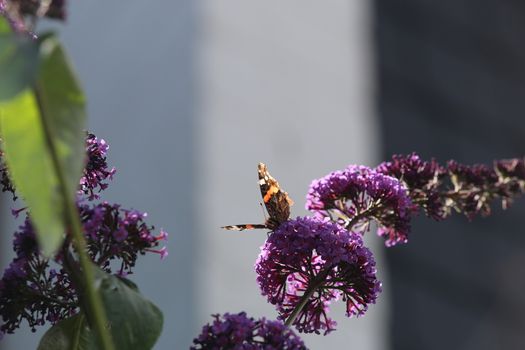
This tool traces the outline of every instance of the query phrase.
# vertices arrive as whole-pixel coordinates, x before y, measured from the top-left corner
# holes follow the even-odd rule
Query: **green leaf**
[[[11,30],[8,22],[5,17],[1,16],[0,17],[0,34],[8,33],[12,31]]]
[[[51,35],[38,40],[38,70],[35,81],[31,88],[27,87],[10,100],[0,101],[0,133],[3,140],[3,148],[11,177],[17,190],[24,199],[30,210],[30,217],[36,229],[38,240],[44,254],[50,256],[56,251],[62,242],[65,229],[65,194],[61,191],[59,171],[63,174],[63,181],[68,194],[73,197],[76,191],[84,164],[85,148],[84,140],[85,110],[85,103],[83,94],[66,56],[57,39]]]
[[[0,101],[11,99],[34,83],[36,77],[38,62],[38,43],[32,40],[27,37],[18,35],[3,31],[1,23],[0,25]]]
[[[61,321],[56,324],[47,331],[42,338],[37,349],[40,350],[96,350],[97,348],[94,335],[89,328],[86,318],[83,314],[77,314],[77,315]]]
[[[110,275],[98,270],[95,283],[100,283],[100,290],[110,325],[110,330],[117,349],[127,349],[134,350],[151,349],[161,334],[163,322],[163,316],[161,311],[151,302],[142,296],[133,282]]]
[[[152,349],[162,330],[163,318],[161,311],[152,303],[140,294],[133,283],[128,280],[118,278],[97,270],[96,283],[102,296],[109,322],[108,326],[117,349],[142,350]],[[37,350],[87,350],[98,349],[95,335],[88,326],[84,316],[77,315],[71,318],[61,321],[51,328],[43,337]]]

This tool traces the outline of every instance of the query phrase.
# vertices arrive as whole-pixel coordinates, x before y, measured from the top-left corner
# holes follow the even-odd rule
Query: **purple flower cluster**
[[[291,330],[281,322],[277,321],[270,321],[263,318],[258,320],[247,316],[245,312],[241,312],[236,314],[213,315],[214,319],[213,324],[207,324],[203,327],[202,332],[193,342],[192,350],[218,350],[223,349],[256,350],[260,349],[269,350],[305,350],[306,348],[301,339]]]
[[[106,180],[112,180],[113,176],[116,172],[115,168],[108,169],[106,157],[109,147],[104,139],[98,139],[94,134],[88,134],[86,140],[87,162],[80,180],[79,194],[87,195],[89,200],[98,199],[99,195],[94,192],[98,189],[98,193],[104,190],[108,187]]]
[[[258,283],[262,293],[270,303],[276,306],[280,320],[286,320],[284,325],[294,325],[299,332],[328,334],[337,325],[328,315],[330,303],[341,299],[346,305],[346,316],[362,315],[371,303],[375,303],[382,286],[376,277],[375,262],[371,252],[363,244],[361,235],[367,231],[372,220],[378,223],[378,234],[385,237],[387,246],[407,242],[411,217],[421,209],[430,217],[439,220],[448,217],[453,209],[471,218],[477,214],[486,215],[490,214],[490,202],[494,199],[501,199],[506,208],[513,198],[525,192],[525,159],[498,160],[492,168],[482,165],[466,166],[450,160],[445,167],[433,160],[424,162],[417,154],[394,155],[392,160],[380,164],[375,169],[352,165],[343,170],[333,172],[320,179],[313,181],[307,195],[306,208],[313,212],[314,216],[285,221],[273,230],[263,246],[255,265]],[[225,327],[230,335],[234,333],[217,317],[214,326],[206,326],[203,334],[216,333]],[[246,334],[252,326],[237,326],[239,334]],[[218,347],[215,342],[210,348],[219,348],[231,338],[226,335]]]
[[[45,17],[60,20],[65,20],[66,16],[66,0],[51,0],[48,5],[46,2],[36,0],[0,0],[0,16],[3,16],[8,22],[13,31],[17,33],[27,33],[31,36],[37,38],[33,33],[28,32],[25,17],[35,18],[40,17]]]
[[[77,312],[78,308],[78,298],[74,283],[64,268],[54,269],[51,265],[64,266],[64,255],[72,250],[71,241],[67,238],[62,248],[52,261],[40,256],[34,230],[27,214],[26,219],[14,236],[13,248],[17,255],[0,280],[0,315],[4,322],[0,324],[0,332],[12,333],[24,318],[33,330],[35,326],[42,325],[47,321],[54,323]],[[108,272],[113,272],[120,276],[125,276],[131,273],[139,254],[149,252],[158,253],[163,259],[167,254],[167,248],[155,249],[161,241],[167,239],[167,233],[161,230],[160,234],[156,236],[152,233],[153,227],[147,226],[143,220],[147,215],[134,210],[121,209],[118,205],[111,205],[105,202],[97,205],[83,205],[79,207],[90,256],[95,263]],[[120,264],[115,271],[111,271],[116,262]]]
[[[471,166],[467,166],[452,160],[447,163],[447,170],[453,186],[447,197],[451,198],[449,206],[465,214],[470,220],[477,214],[484,216],[490,215],[491,211],[490,203],[496,194],[495,192],[490,189],[495,189],[498,185],[499,178],[495,170],[485,165],[478,164]]]
[[[43,325],[47,321],[53,324],[76,313],[78,306],[78,300],[74,287],[64,269],[56,269],[51,266],[52,262],[39,255],[35,234],[29,221],[27,218],[15,234],[13,244],[16,256],[4,273],[0,283],[0,315],[3,322],[0,325],[0,335],[6,333],[13,333],[24,319],[27,323],[34,332],[36,326]]]
[[[445,174],[446,169],[442,167],[433,159],[429,162],[423,161],[417,154],[413,153],[408,155],[394,155],[391,161],[384,162],[377,166],[375,170],[380,173],[394,177],[403,183],[409,190],[410,197],[414,205],[414,210],[418,210],[418,207],[423,208],[427,215],[437,220],[443,219],[446,213],[443,199],[439,194],[438,188]]]
[[[111,273],[111,263],[115,260],[120,261],[120,267],[117,274],[124,276],[130,273],[139,254],[143,255],[147,252],[158,253],[162,259],[168,254],[166,247],[159,249],[153,249],[158,246],[160,241],[167,240],[168,235],[165,231],[161,230],[159,235],[155,236],[152,232],[154,228],[147,225],[144,221],[147,215],[136,210],[121,209],[119,205],[105,202],[93,206],[87,205],[80,206],[80,214],[83,224],[88,246],[88,252],[95,264]]]
[[[99,198],[99,193],[108,187],[107,180],[112,180],[116,171],[115,167],[109,168],[106,159],[109,146],[104,139],[99,139],[94,135],[88,133],[86,137],[86,148],[87,160],[81,177],[79,183],[79,188],[77,192],[80,197],[86,196],[87,200],[92,201]],[[16,190],[10,179],[9,172],[4,160],[3,152],[0,150],[0,184],[2,187],[2,192],[11,192],[14,201],[17,199]]]
[[[77,312],[78,308],[78,296],[70,272],[77,266],[66,259],[73,251],[71,239],[67,234],[62,247],[52,260],[45,259],[40,255],[33,227],[29,219],[30,213],[24,208],[11,211],[16,218],[20,213],[25,212],[25,220],[14,236],[13,248],[17,256],[6,270],[0,282],[0,319],[0,333],[11,333],[19,326],[21,321],[25,319],[32,329],[48,321],[54,323]],[[106,180],[111,180],[115,170],[109,170],[106,161],[108,146],[104,140],[100,139],[89,133],[86,140],[87,162],[79,186],[77,205],[83,226],[87,244],[88,253],[95,264],[108,272],[123,276],[130,274],[139,255],[149,252],[159,254],[162,259],[168,254],[166,247],[158,248],[161,241],[167,240],[167,233],[162,229],[158,235],[153,234],[154,227],[145,224],[146,214],[136,210],[122,209],[119,204],[99,203],[92,202],[99,197],[98,193],[107,188]],[[0,173],[4,190],[16,196],[6,168],[1,166]]]
[[[470,166],[464,165],[452,160],[447,162],[447,166],[440,166],[434,159],[429,162],[422,161],[416,153],[405,156],[399,155],[394,155],[391,161],[382,163],[377,167],[376,171],[396,178],[403,183],[406,187],[415,209],[422,208],[428,216],[438,220],[442,220],[449,216],[453,209],[471,219],[477,215],[488,216],[491,212],[491,202],[495,199],[501,199],[503,207],[507,208],[515,197],[524,193],[525,189],[525,163],[523,159],[496,160],[493,167],[478,164]]]
[[[494,162],[494,168],[499,178],[498,189],[498,193],[502,200],[502,204],[505,209],[512,203],[513,198],[525,193],[525,159],[509,159],[507,160],[501,160]]]
[[[328,217],[354,231],[362,233],[367,230],[371,219],[376,220],[379,225],[378,234],[386,238],[385,245],[390,246],[400,243],[406,243],[410,227],[411,214],[414,207],[408,195],[407,188],[398,180],[392,177],[363,166],[351,165],[341,171],[335,171],[318,180],[313,181],[307,195],[306,209],[313,211],[319,216]]]
[[[499,160],[494,162],[494,166],[495,170],[499,173],[501,177],[511,180],[515,181],[520,180],[525,180],[525,159],[507,159],[503,160]]]
[[[304,305],[292,324],[301,332],[318,333],[321,329],[326,334],[334,329],[336,323],[327,316],[330,302],[341,299],[346,303],[346,316],[363,315],[370,303],[374,303],[382,287],[376,277],[375,262],[371,252],[364,246],[360,235],[348,231],[335,223],[318,218],[305,217],[285,222],[272,233],[262,247],[255,265],[257,280],[262,292],[271,304],[276,305],[281,320],[288,319],[299,305]]]

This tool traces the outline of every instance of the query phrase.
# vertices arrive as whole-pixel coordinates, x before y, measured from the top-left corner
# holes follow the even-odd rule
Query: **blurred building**
[[[525,155],[525,46],[523,42],[525,31],[525,5],[519,2],[506,1],[401,1],[376,0],[374,14],[378,86],[377,105],[384,145],[384,156],[415,151],[425,158],[435,157],[442,162],[451,158],[467,163],[490,163],[493,159],[519,157]],[[458,216],[440,223],[422,217],[414,223],[410,244],[387,251],[392,295],[391,346],[401,350],[419,349],[523,349],[525,345],[525,301],[524,288],[525,238],[523,231],[524,200],[518,200],[512,208],[504,212],[496,208],[492,217],[470,221]]]

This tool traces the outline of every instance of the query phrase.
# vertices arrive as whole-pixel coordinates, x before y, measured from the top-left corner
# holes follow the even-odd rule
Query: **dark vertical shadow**
[[[453,158],[468,164],[483,162],[490,164],[493,159],[525,156],[525,5],[517,1],[401,1],[375,0],[375,37],[377,76],[377,109],[383,134],[385,159],[396,153],[418,152],[424,158],[435,157],[441,161]],[[414,223],[409,245],[389,249],[387,253],[393,293],[393,312],[390,329],[392,349],[523,349],[525,342],[525,294],[519,291],[524,284],[525,237],[523,233],[525,202],[522,198],[504,213],[495,202],[493,217],[477,218],[470,223],[459,215],[439,224],[421,216]]]

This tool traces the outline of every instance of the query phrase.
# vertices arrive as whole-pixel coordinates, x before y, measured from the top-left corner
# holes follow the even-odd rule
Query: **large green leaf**
[[[0,24],[0,101],[11,99],[23,90],[31,86],[34,82],[37,73],[38,53],[38,43],[26,36],[16,35],[4,30],[1,21]]]
[[[110,325],[110,330],[114,341],[118,349],[151,349],[157,340],[161,333],[163,324],[163,316],[161,311],[151,302],[143,297],[131,281],[106,274],[100,271],[98,271],[96,280],[100,283],[100,292],[103,300]]]
[[[96,281],[103,299],[111,333],[116,349],[143,350],[152,349],[162,330],[163,318],[161,311],[152,303],[141,295],[131,281],[106,274],[98,270]],[[84,316],[78,315],[62,321],[51,328],[43,337],[37,350],[87,350],[98,349],[95,336],[88,326]]]
[[[97,348],[95,340],[95,335],[91,331],[88,326],[87,320],[83,314],[77,314],[77,315],[61,321],[48,330],[41,339],[37,350],[96,350]]]
[[[0,133],[3,140],[3,148],[10,174],[16,188],[30,209],[30,217],[36,229],[38,241],[45,255],[52,255],[61,244],[65,230],[65,201],[59,182],[59,168],[64,176],[65,187],[70,195],[74,196],[84,164],[85,148],[84,142],[85,104],[83,93],[74,75],[67,58],[57,39],[52,36],[46,36],[36,43],[38,47],[38,69],[35,80],[31,87],[27,87],[9,100],[0,101]]]

